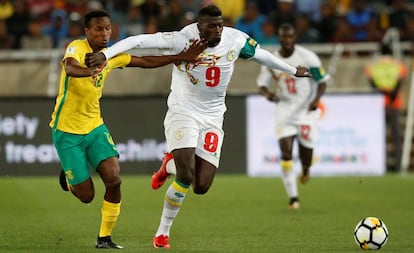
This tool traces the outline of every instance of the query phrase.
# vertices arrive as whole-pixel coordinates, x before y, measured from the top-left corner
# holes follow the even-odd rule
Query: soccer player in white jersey
[[[228,27],[223,27],[223,20],[220,9],[214,5],[207,5],[200,10],[197,23],[191,24],[185,27],[179,32],[165,33],[132,36],[115,44],[103,53],[93,55],[87,60],[92,66],[101,64],[103,60],[111,58],[115,55],[133,48],[148,47],[150,43],[155,48],[164,48],[172,51],[181,50],[191,41],[199,39],[204,39],[208,41],[208,47],[201,55],[200,61],[196,63],[178,62],[173,68],[171,89],[168,99],[168,110],[165,117],[164,123],[168,152],[164,157],[161,167],[152,177],[152,186],[154,190],[162,186],[171,174],[175,174],[176,178],[168,188],[164,200],[163,210],[159,227],[153,240],[153,247],[158,248],[169,248],[169,237],[170,229],[182,205],[188,190],[192,184],[194,193],[199,194],[205,194],[212,184],[219,162],[224,133],[222,127],[224,114],[226,110],[225,99],[226,93],[233,71],[235,62],[238,58],[251,59],[270,68],[282,70],[286,73],[300,77],[310,77],[308,69],[302,66],[294,67],[284,62],[267,51],[260,48],[256,41],[241,31]]]
[[[264,95],[268,100],[276,102],[275,107],[276,132],[281,153],[281,158],[282,180],[287,194],[290,199],[289,206],[290,209],[298,209],[299,205],[298,190],[295,173],[293,169],[293,161],[292,152],[294,140],[297,138],[299,146],[299,156],[302,168],[302,172],[299,178],[302,183],[306,183],[310,176],[309,171],[312,163],[313,151],[317,136],[317,123],[320,112],[318,108],[318,103],[326,88],[326,82],[329,77],[325,72],[321,64],[319,57],[313,52],[301,46],[295,44],[296,35],[294,27],[289,24],[282,24],[278,30],[278,34],[281,48],[273,53],[290,64],[306,66],[312,75],[312,78],[296,78],[283,71],[262,67],[261,71],[257,78],[257,82],[260,94]],[[276,92],[270,91],[269,86],[274,78],[277,82],[277,88]]]

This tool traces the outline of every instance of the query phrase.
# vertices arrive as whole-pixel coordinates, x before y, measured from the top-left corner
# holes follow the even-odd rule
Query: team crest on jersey
[[[73,55],[75,53],[76,49],[75,47],[68,47],[66,51],[66,55],[67,54]]]
[[[234,50],[230,50],[227,54],[227,60],[229,61],[233,61],[234,59]]]

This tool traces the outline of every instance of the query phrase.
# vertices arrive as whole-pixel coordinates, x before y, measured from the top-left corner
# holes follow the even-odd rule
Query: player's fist
[[[308,68],[299,65],[299,66],[296,67],[296,71],[295,76],[298,77],[312,77],[311,73],[310,73]]]
[[[105,55],[101,52],[96,52],[94,53],[87,53],[85,56],[85,65],[89,67],[94,67],[101,66],[105,63],[106,59]]]

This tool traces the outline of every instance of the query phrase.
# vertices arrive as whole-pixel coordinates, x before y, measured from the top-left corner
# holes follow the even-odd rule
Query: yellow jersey
[[[63,64],[63,60],[70,57],[76,59],[85,68],[85,54],[94,52],[86,39],[82,40],[74,40],[67,46],[66,51],[61,63],[62,67],[59,90],[49,126],[54,129],[73,134],[87,134],[97,127],[103,124],[103,120],[101,116],[100,101],[105,81],[111,70],[115,68],[122,68],[129,64],[131,60],[131,55],[124,53],[108,60],[106,65],[99,75],[95,82],[92,77],[72,77],[67,75]]]

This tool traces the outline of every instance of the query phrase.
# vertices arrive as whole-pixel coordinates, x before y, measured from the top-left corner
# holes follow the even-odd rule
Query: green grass
[[[210,191],[205,195],[199,196],[192,193],[188,194],[184,205],[172,228],[170,242],[173,248],[166,251],[170,253],[201,252],[222,252],[253,253],[278,252],[282,253],[295,252],[361,252],[353,238],[353,229],[360,219],[367,216],[376,216],[382,219],[388,227],[390,235],[388,242],[380,252],[414,252],[414,175],[403,177],[396,175],[388,175],[384,177],[352,177],[314,178],[305,186],[300,185],[301,201],[301,209],[296,211],[287,211],[287,199],[279,178],[250,178],[240,175],[218,175]],[[2,177],[0,181],[0,252],[49,253],[100,252],[93,248],[100,222],[100,210],[103,191],[102,183],[95,177],[96,195],[95,199],[90,205],[84,205],[71,195],[60,190],[56,178],[46,177]],[[158,191],[150,190],[150,176],[123,176],[123,201],[121,215],[113,234],[113,240],[126,247],[122,252],[159,252],[164,250],[152,248],[152,238],[157,228],[161,212],[165,186]]]

